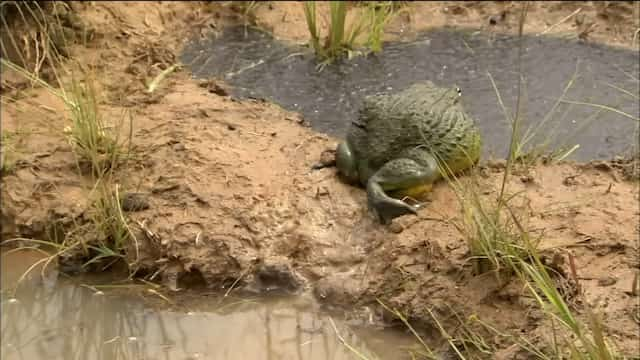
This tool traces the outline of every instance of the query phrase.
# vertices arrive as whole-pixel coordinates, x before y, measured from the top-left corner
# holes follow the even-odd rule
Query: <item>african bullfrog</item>
[[[402,200],[407,197],[418,197],[430,191],[432,184],[443,177],[443,172],[454,174],[470,168],[478,162],[482,144],[481,136],[475,122],[466,112],[463,106],[461,90],[457,87],[440,87],[429,81],[424,81],[393,94],[378,94],[365,97],[357,119],[351,123],[345,140],[337,145],[335,161],[339,174],[351,184],[359,183],[366,188],[369,208],[375,213],[381,223],[386,224],[398,216],[417,213],[417,207],[409,204]]]

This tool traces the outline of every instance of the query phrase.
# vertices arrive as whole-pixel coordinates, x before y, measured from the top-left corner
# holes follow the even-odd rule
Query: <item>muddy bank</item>
[[[94,19],[102,30],[91,49],[77,48],[75,54],[106,74],[99,78],[103,114],[114,121],[121,118],[123,108],[130,110],[134,120],[132,160],[116,172],[121,189],[144,194],[150,208],[126,214],[137,239],[126,260],[141,270],[138,274],[175,290],[203,286],[223,293],[264,292],[311,293],[324,305],[353,315],[356,319],[388,324],[391,319],[377,306],[376,298],[397,307],[424,330],[432,330],[431,309],[446,326],[457,323],[453,314],[474,314],[506,331],[545,332],[546,324],[534,303],[516,283],[505,287],[490,276],[472,276],[467,245],[455,225],[462,217],[455,194],[446,184],[437,185],[418,217],[400,218],[396,227],[382,227],[368,217],[364,191],[339,182],[334,169],[310,170],[324,149],[334,147],[337,139],[309,129],[300,115],[260,100],[233,100],[225,91],[223,81],[195,82],[185,69],[170,75],[153,94],[145,93],[145,83],[175,61],[185,24],[208,18],[185,3],[119,5],[115,3],[86,8],[85,19]],[[608,163],[592,165],[564,163],[546,166],[537,165],[510,178],[509,193],[524,192],[529,231],[542,237],[542,249],[561,249],[560,257],[571,253],[576,262],[580,285],[626,352],[637,353],[635,312],[638,298],[629,293],[637,267],[638,181],[626,179],[633,167]],[[42,90],[26,90],[25,106],[2,106],[3,129],[18,134],[15,169],[2,177],[2,237],[49,238],[53,223],[67,229],[86,222],[93,182],[78,173],[75,158],[62,131],[68,123],[62,103]],[[479,181],[485,200],[495,198],[504,171],[498,163],[486,167]],[[131,20],[148,13],[145,24]]]
[[[138,114],[135,135],[139,163],[121,172],[123,186],[147,194],[150,209],[129,214],[139,245],[139,258],[130,250],[128,259],[172,288],[185,288],[180,279],[200,279],[205,286],[227,292],[230,287],[254,291],[312,292],[323,303],[365,314],[372,310],[382,319],[376,297],[403,310],[410,318],[431,324],[427,309],[435,309],[441,319],[451,319],[452,314],[472,311],[509,329],[538,327],[540,317],[523,317],[533,304],[520,297],[518,289],[505,289],[488,277],[472,277],[468,263],[468,248],[454,223],[461,219],[455,195],[444,183],[435,187],[432,198],[418,216],[398,219],[403,232],[375,224],[366,211],[365,192],[340,183],[332,169],[310,171],[322,151],[336,142],[297,124],[299,117],[270,104],[249,101],[237,102],[225,97],[213,96],[205,89],[188,81],[185,74],[175,77],[171,92]],[[631,314],[637,302],[628,294],[637,264],[637,183],[625,180],[619,169],[603,170],[571,164],[534,167],[529,174],[515,177],[509,185],[509,192],[524,191],[529,202],[529,228],[536,234],[544,234],[541,248],[560,247],[572,252],[588,298],[601,300],[598,310],[605,312],[614,332],[630,340],[637,329]],[[5,238],[11,235],[40,238],[46,235],[41,231],[52,223],[82,222],[90,187],[82,187],[83,179],[75,174],[72,154],[61,149],[51,156],[31,158],[5,180],[2,192]],[[481,186],[487,197],[495,197],[502,170],[488,170]],[[605,277],[615,279],[613,284],[600,280]]]

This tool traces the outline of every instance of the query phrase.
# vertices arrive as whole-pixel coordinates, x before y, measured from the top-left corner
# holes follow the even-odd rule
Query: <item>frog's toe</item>
[[[386,199],[373,200],[369,202],[370,207],[376,214],[381,224],[389,224],[393,219],[404,215],[417,214],[418,206],[412,206],[400,200],[389,198],[384,198]]]

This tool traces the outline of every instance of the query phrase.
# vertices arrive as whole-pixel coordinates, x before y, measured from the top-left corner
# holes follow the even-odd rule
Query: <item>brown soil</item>
[[[616,46],[637,49],[640,42],[640,3],[630,1],[584,1],[532,1],[528,10],[524,32],[530,34],[543,34],[605,43]],[[393,18],[386,28],[385,39],[410,39],[417,32],[445,26],[461,28],[470,28],[492,33],[517,33],[522,1],[415,1],[402,9],[399,15]],[[308,31],[302,6],[294,1],[273,2],[255,9],[255,24],[269,30],[277,37],[303,43],[308,41]],[[328,5],[325,3],[318,6],[318,18],[324,34],[330,22],[328,15]]]
[[[143,83],[174,62],[181,42],[188,37],[187,24],[201,31],[240,19],[221,4],[99,2],[75,7],[87,25],[96,30],[88,46],[73,46],[70,52],[97,72],[102,92],[101,109],[107,119],[122,119],[122,109],[132,112],[135,159],[117,171],[123,188],[147,194],[150,209],[129,213],[139,245],[138,266],[159,274],[169,287],[185,287],[189,278],[202,278],[207,286],[225,291],[232,285],[258,291],[274,288],[312,291],[324,305],[350,308],[356,314],[366,314],[369,307],[384,320],[375,299],[397,307],[425,329],[433,324],[430,309],[446,324],[455,324],[452,314],[475,315],[505,331],[527,331],[544,337],[547,324],[526,291],[516,283],[500,284],[493,275],[472,275],[467,244],[454,224],[462,220],[456,196],[447,184],[437,184],[420,216],[399,218],[392,227],[382,227],[368,217],[364,191],[341,183],[332,168],[311,171],[324,149],[333,148],[338,141],[304,127],[300,116],[263,101],[236,101],[225,95],[222,82],[194,82],[184,70],[170,75],[153,95],[147,94]],[[637,342],[639,302],[637,294],[632,294],[633,279],[640,266],[638,254],[639,193],[637,180],[629,180],[630,165],[611,163],[585,164],[566,163],[551,165],[538,165],[514,175],[508,183],[509,193],[524,192],[528,230],[542,238],[541,246],[566,274],[565,280],[571,290],[566,296],[582,312],[575,289],[580,288],[591,306],[603,315],[610,335],[626,353],[640,353]],[[3,78],[2,131],[15,134],[15,170],[2,178],[2,238],[44,238],[49,224],[83,222],[92,184],[88,177],[79,175],[73,153],[62,132],[69,120],[60,101],[42,89],[31,89],[7,72]],[[413,30],[446,24],[475,26],[499,9],[513,9],[514,3],[418,3],[409,21]],[[274,33],[301,40],[304,36],[298,4],[274,3],[257,8],[258,23],[272,25]],[[595,14],[596,4],[534,3],[531,29],[554,23],[582,5],[585,17]],[[479,184],[485,199],[495,198],[503,173],[500,163],[485,167]],[[616,38],[613,30],[598,26],[591,36],[614,44],[627,45],[632,28],[626,16]],[[552,32],[569,29],[572,20],[555,27]],[[574,261],[577,279],[568,264]],[[508,15],[504,27],[514,26]]]

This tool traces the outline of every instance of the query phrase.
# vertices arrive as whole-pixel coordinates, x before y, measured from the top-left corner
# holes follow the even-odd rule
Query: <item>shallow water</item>
[[[2,257],[2,277],[1,360],[21,359],[38,360],[67,359],[237,359],[258,360],[295,359],[342,360],[358,358],[340,343],[327,315],[318,311],[313,302],[304,298],[238,299],[220,303],[219,298],[203,295],[181,300],[177,310],[169,310],[154,301],[149,302],[149,295],[141,296],[138,291],[97,290],[64,278],[51,268],[42,279],[39,268],[23,281],[14,294],[14,285],[22,273],[43,255],[31,251],[22,251]],[[338,319],[334,319],[338,330],[348,343],[373,359],[401,359],[407,353],[401,348],[413,345],[414,341],[410,336],[394,331],[350,327]],[[83,279],[85,284],[107,279]]]
[[[261,98],[277,103],[287,109],[300,112],[314,129],[339,137],[343,136],[349,122],[357,116],[358,107],[364,95],[384,91],[397,91],[419,80],[431,80],[442,86],[461,86],[468,112],[476,118],[485,139],[484,155],[505,156],[509,145],[510,127],[498,102],[488,72],[492,75],[505,105],[515,110],[518,74],[518,38],[504,35],[491,37],[476,33],[441,30],[424,33],[412,42],[386,44],[383,52],[376,56],[359,57],[326,67],[318,74],[316,61],[306,48],[290,45],[273,39],[269,34],[250,28],[238,27],[232,27],[209,39],[196,39],[186,44],[180,60],[189,67],[196,78],[221,78],[233,86],[233,96]],[[521,72],[525,75],[524,128],[535,128],[550,111],[575,73],[579,76],[573,82],[564,99],[569,101],[595,103],[617,108],[636,118],[640,117],[638,101],[632,94],[638,94],[638,52],[554,38],[526,36]],[[541,144],[548,140],[555,146],[581,146],[572,156],[578,160],[608,158],[628,150],[638,139],[638,122],[611,111],[604,111],[594,107],[562,102],[531,143]]]

